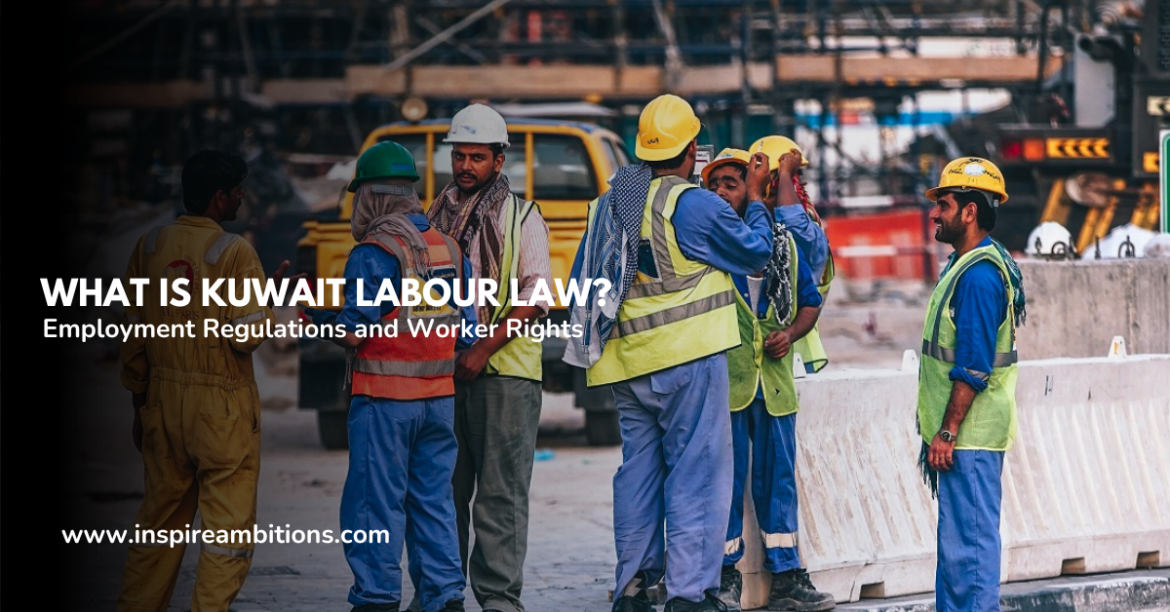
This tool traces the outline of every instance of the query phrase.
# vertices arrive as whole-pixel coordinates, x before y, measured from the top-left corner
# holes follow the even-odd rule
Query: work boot
[[[817,591],[813,586],[806,571],[802,568],[798,568],[780,573],[774,573],[769,596],[768,609],[774,611],[819,612],[835,609],[835,598],[830,594]]]
[[[727,612],[728,608],[719,598],[714,592],[707,592],[704,600],[697,602],[692,602],[678,598],[674,598],[667,601],[664,608],[664,612]]]
[[[734,565],[728,566],[722,566],[720,585],[720,589],[718,598],[725,604],[729,612],[741,612],[741,606],[740,600],[742,591],[742,574]]]
[[[352,608],[351,612],[399,612],[400,608],[400,602],[391,602],[393,603],[381,604],[364,604]]]
[[[454,598],[447,601],[443,608],[440,609],[440,612],[465,612],[464,600],[461,598]]]
[[[612,608],[612,612],[654,612],[654,607],[650,600],[646,586],[646,577],[644,573],[640,571],[635,574],[634,582],[630,585],[636,589],[632,594],[624,594],[620,596],[616,593]],[[627,587],[625,592],[630,593],[630,587]]]
[[[623,596],[614,601],[612,612],[654,612],[654,608],[645,590],[639,590],[635,595],[629,596]]]

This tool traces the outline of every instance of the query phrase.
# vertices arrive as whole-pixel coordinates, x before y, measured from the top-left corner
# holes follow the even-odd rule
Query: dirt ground
[[[530,610],[607,612],[615,559],[612,536],[612,476],[621,462],[620,447],[586,447],[583,411],[573,407],[572,394],[544,394],[538,457],[533,474],[529,555],[525,564],[525,600]],[[71,352],[71,370],[79,373],[70,389],[66,451],[69,471],[60,498],[72,529],[130,529],[143,495],[141,460],[130,442],[129,394],[119,385],[116,346],[89,343]],[[257,516],[258,524],[290,525],[300,529],[338,529],[338,509],[348,464],[347,451],[324,451],[317,438],[315,413],[296,408],[296,344],[290,340],[272,340],[264,344],[255,361],[262,398],[262,454]],[[899,368],[903,351],[919,345],[926,289],[913,286],[853,286],[843,283],[835,288],[819,324],[833,368]],[[353,580],[340,545],[269,544],[257,546],[251,573],[234,608],[237,612],[349,610],[345,597]],[[71,550],[61,591],[68,603],[82,609],[111,610],[117,595],[127,547],[113,544],[75,544]],[[170,610],[189,610],[198,550],[188,546]],[[278,314],[281,319],[296,315],[287,308]],[[469,611],[480,609],[469,599]],[[404,597],[412,592],[407,580]]]

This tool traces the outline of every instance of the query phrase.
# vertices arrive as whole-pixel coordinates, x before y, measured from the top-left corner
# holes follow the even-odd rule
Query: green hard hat
[[[348,186],[348,192],[356,192],[360,184],[366,181],[377,179],[404,178],[416,181],[420,178],[417,171],[414,159],[410,152],[400,144],[392,141],[384,141],[371,146],[362,153],[358,159],[354,177]]]

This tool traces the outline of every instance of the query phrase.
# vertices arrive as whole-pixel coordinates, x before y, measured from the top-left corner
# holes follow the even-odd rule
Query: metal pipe
[[[173,0],[142,19],[92,50],[66,67],[65,71],[70,72],[112,48],[163,15],[184,4],[183,0]]]
[[[403,68],[430,50],[448,40],[455,34],[471,25],[488,14],[510,2],[512,0],[492,0],[492,1],[445,30],[429,39],[405,54],[385,66],[386,71],[392,72]]]

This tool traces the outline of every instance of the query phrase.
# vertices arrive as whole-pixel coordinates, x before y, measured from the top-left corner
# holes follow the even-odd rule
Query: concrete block
[[[1080,359],[1066,358],[1021,362],[1017,395],[1020,433],[1005,461],[1001,532],[1003,540],[1003,580],[1010,581],[1170,565],[1170,400],[1170,354]],[[917,373],[896,371],[825,371],[796,383],[802,408],[797,419],[797,463],[800,522],[798,539],[802,558],[819,590],[831,592],[839,602],[933,591],[938,510],[916,466],[921,442],[915,427]],[[770,575],[763,571],[754,514],[748,513],[744,530],[749,552],[739,566],[744,573],[744,609],[765,607]]]
[[[1020,359],[1030,360],[1058,357],[1094,357],[1106,355],[1114,335],[1125,337],[1129,354],[1170,354],[1170,259],[1115,259],[1104,260],[1048,262],[1040,260],[1019,260],[1028,302],[1026,324],[1018,330]]]

